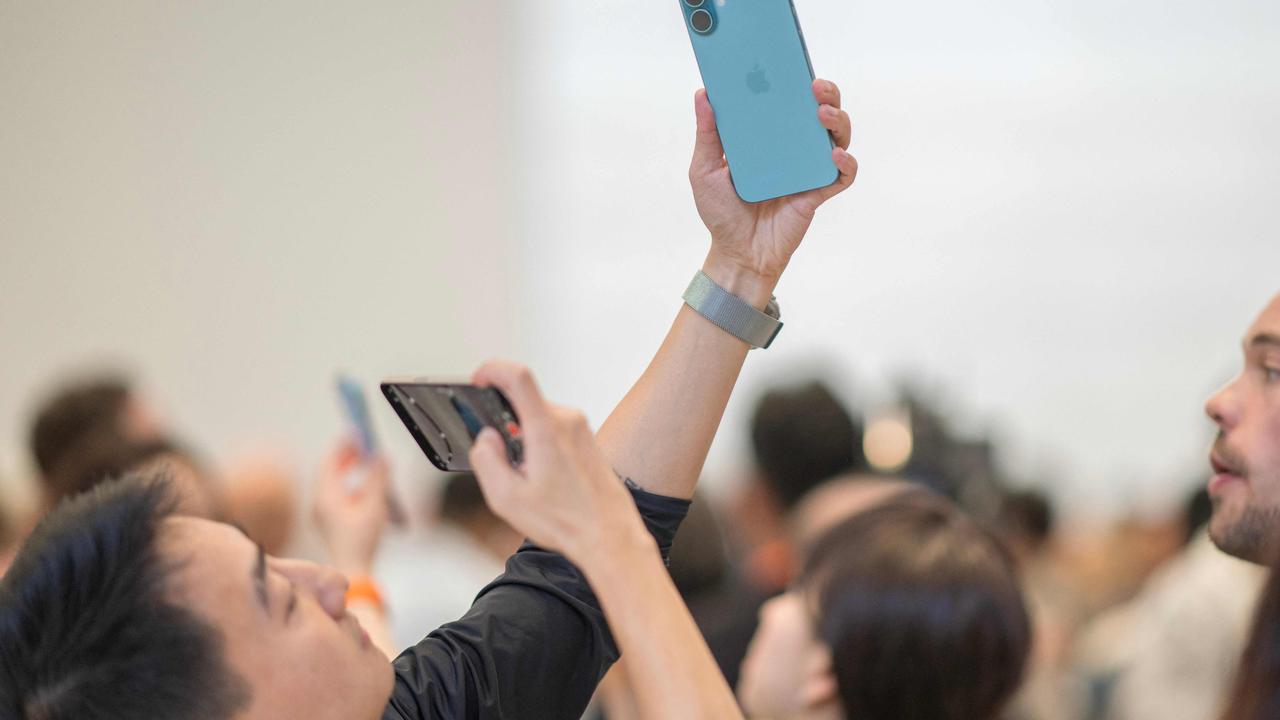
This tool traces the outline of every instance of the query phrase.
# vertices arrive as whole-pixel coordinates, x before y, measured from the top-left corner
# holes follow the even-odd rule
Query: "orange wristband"
[[[372,578],[365,576],[350,578],[346,598],[347,605],[357,602],[365,602],[373,605],[381,612],[385,612],[385,605],[383,597],[379,588]]]

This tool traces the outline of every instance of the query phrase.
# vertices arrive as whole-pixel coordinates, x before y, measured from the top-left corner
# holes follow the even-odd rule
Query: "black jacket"
[[[508,560],[504,574],[482,590],[464,617],[439,628],[394,659],[395,687],[382,720],[451,720],[580,719],[600,679],[619,655],[601,609],[584,576],[565,557],[527,543]],[[676,531],[690,506],[688,501],[651,494],[631,486],[633,497],[665,560]]]

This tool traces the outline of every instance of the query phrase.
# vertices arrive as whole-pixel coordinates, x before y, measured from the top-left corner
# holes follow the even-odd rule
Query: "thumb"
[[[523,481],[523,477],[510,465],[505,446],[498,432],[486,426],[477,436],[469,454],[470,462],[482,491],[491,509],[500,514],[499,507],[505,507],[505,500]]]
[[[710,103],[705,89],[699,89],[695,94],[695,112],[697,124],[696,140],[691,167],[691,172],[696,175],[707,174],[724,166],[724,151],[716,123],[714,111]]]

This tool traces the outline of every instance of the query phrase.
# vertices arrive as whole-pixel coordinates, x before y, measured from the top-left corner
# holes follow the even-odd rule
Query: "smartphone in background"
[[[367,459],[377,454],[378,448],[370,414],[363,389],[359,383],[346,374],[340,374],[335,382],[341,406],[355,436],[362,459]],[[398,526],[407,523],[407,515],[402,506],[388,488],[387,496],[388,518],[391,523]]]
[[[496,388],[484,388],[473,385],[410,380],[384,382],[381,386],[382,392],[432,464],[441,470],[451,472],[472,472],[468,455],[475,437],[486,426],[497,430],[505,442],[509,461],[516,466],[523,460],[523,443],[518,418],[507,399]]]
[[[679,0],[700,72],[713,109],[735,189],[744,202],[758,202],[831,185],[840,174],[832,158],[833,140],[818,118],[818,105],[812,90],[814,74],[794,7],[790,0]]]
[[[339,375],[336,384],[342,407],[356,437],[362,456],[367,458],[375,454],[377,447],[371,419],[363,390],[359,384],[352,378],[346,375]]]

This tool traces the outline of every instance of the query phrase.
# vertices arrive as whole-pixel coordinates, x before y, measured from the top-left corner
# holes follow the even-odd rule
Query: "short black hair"
[[[178,566],[161,558],[157,548],[161,523],[173,506],[165,484],[157,478],[134,477],[106,483],[60,505],[39,524],[0,583],[0,716],[28,720],[110,720],[130,718],[173,720],[228,718],[249,704],[248,686],[225,665],[222,632],[166,597],[166,585]]]
[[[65,386],[56,391],[39,406],[32,421],[30,433],[30,450],[40,474],[48,475],[69,456],[74,454],[89,437],[106,432],[118,433],[122,416],[132,392],[128,380],[118,376],[102,376],[81,381]]]
[[[818,634],[832,651],[833,668],[846,716],[863,720],[994,720],[1020,684],[1030,649],[1031,628],[1013,559],[997,538],[944,498],[912,493],[849,518],[817,540],[807,560],[799,585],[816,602]]]
[[[824,382],[814,380],[794,386],[775,388],[762,396],[754,411],[751,422],[751,438],[756,462],[765,480],[784,510],[789,510],[811,489],[836,475],[863,470],[866,466],[861,447],[863,428]]]

